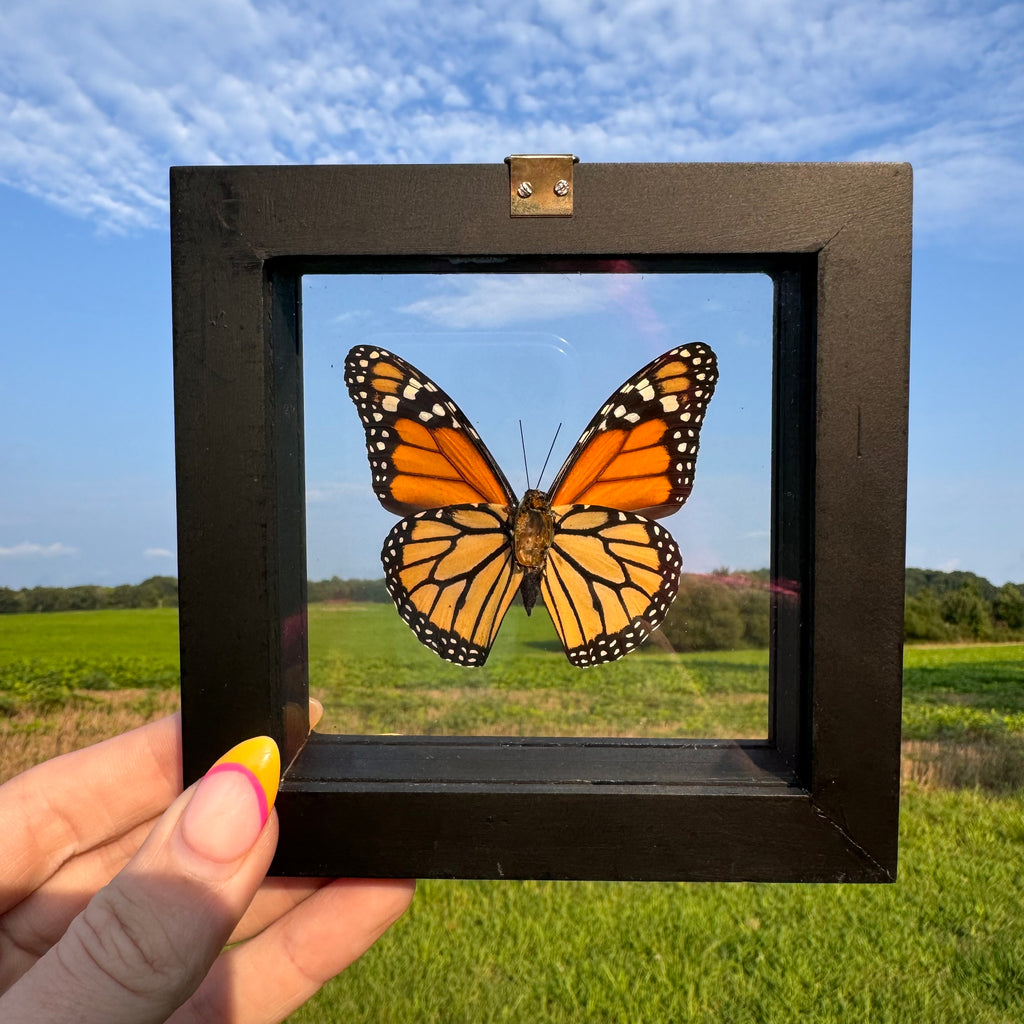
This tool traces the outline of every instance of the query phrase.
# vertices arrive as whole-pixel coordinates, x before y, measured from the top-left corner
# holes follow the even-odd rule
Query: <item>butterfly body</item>
[[[548,498],[542,491],[528,488],[514,513],[513,548],[516,562],[524,571],[524,578],[520,589],[526,613],[530,614],[540,592],[540,582],[548,551],[554,538],[554,518]]]
[[[400,614],[421,641],[446,660],[466,666],[483,664],[502,620],[517,592],[529,613],[541,597],[572,664],[583,667],[617,659],[640,645],[664,618],[678,588],[682,560],[672,536],[653,520],[678,510],[689,495],[704,411],[717,381],[716,359],[709,347],[696,343],[665,352],[624,383],[599,410],[573,449],[548,492],[529,488],[521,501],[461,410],[435,383],[397,355],[367,346],[353,347],[346,360],[346,383],[364,426],[374,490],[384,507],[404,517],[390,532],[381,551],[386,584]]]

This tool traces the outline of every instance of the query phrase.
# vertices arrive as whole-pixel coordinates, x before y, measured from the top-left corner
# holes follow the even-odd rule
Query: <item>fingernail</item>
[[[241,742],[217,761],[202,779],[182,819],[182,837],[196,853],[211,860],[225,862],[236,860],[251,848],[267,820],[277,794],[280,772],[280,758],[276,743],[270,737],[262,736]]]
[[[309,710],[310,729],[313,729],[323,716],[324,710],[323,706],[320,701],[313,697],[308,698]]]

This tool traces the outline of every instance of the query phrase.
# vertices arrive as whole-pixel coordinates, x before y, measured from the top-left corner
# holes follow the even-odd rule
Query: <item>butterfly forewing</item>
[[[555,531],[541,584],[542,597],[571,663],[581,668],[616,660],[637,647],[661,624],[678,589],[681,567],[680,552],[668,531],[643,517],[619,510],[587,506],[554,507]]]
[[[345,382],[364,426],[374,493],[385,508],[401,516],[444,506],[472,503],[515,504],[511,486],[463,412],[436,384],[406,361],[382,348],[355,346],[348,354],[345,365]]]
[[[523,571],[514,561],[509,522],[509,511],[506,505],[474,504],[428,510],[400,521],[391,531],[384,544],[382,559],[387,587],[401,615],[422,643],[448,661],[468,666],[482,666],[502,620],[521,583]]]
[[[651,519],[674,513],[687,499],[692,488],[701,425],[718,378],[717,359],[709,347],[699,342],[677,347],[657,358],[624,383],[598,411],[579,439],[551,487],[551,505],[590,504],[640,513]]]

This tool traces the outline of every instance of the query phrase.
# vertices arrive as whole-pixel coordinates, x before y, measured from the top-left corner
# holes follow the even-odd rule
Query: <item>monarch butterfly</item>
[[[505,614],[518,591],[528,614],[541,596],[572,665],[584,667],[616,660],[640,645],[663,620],[678,589],[682,557],[671,534],[652,520],[674,513],[689,497],[703,418],[717,381],[717,358],[707,345],[692,342],[657,357],[618,388],[588,424],[547,493],[528,488],[521,502],[467,418],[439,386],[405,360],[385,350],[363,345],[352,348],[345,361],[345,381],[364,427],[373,490],[384,508],[404,517],[390,532],[381,551],[386,584],[400,614],[421,642],[445,660],[465,666],[483,665]]]

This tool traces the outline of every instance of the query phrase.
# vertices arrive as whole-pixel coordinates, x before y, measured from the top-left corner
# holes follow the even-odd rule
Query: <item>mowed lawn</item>
[[[1024,645],[908,648],[904,679],[905,773],[899,879],[893,886],[422,881],[411,911],[372,951],[293,1017],[292,1021],[695,1021],[1020,1022],[1024,1012]],[[326,727],[336,731],[717,736],[764,736],[767,718],[767,657],[758,650],[675,655],[653,647],[602,669],[583,672],[568,667],[542,611],[529,619],[513,608],[487,665],[481,670],[457,670],[422,649],[388,606],[342,605],[310,608],[310,656],[313,690],[327,703]],[[176,621],[173,610],[0,616],[0,742],[8,745],[62,731],[67,746],[93,729],[128,727],[114,706],[144,720],[174,698],[165,679],[177,666]],[[46,708],[32,704],[33,685],[53,696],[61,679],[88,683]]]

